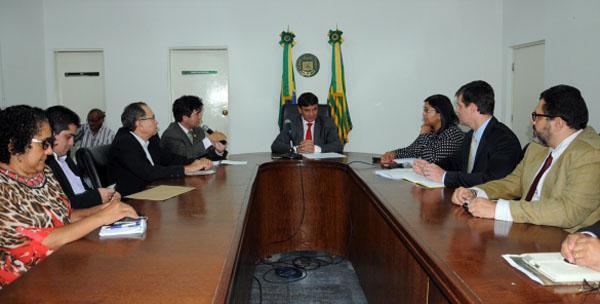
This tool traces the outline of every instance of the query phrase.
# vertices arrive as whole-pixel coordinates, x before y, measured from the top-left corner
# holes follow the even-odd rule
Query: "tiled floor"
[[[275,303],[367,303],[366,299],[360,286],[354,270],[349,261],[339,257],[333,257],[321,252],[293,252],[274,255],[264,263],[257,265],[250,303],[255,304],[260,304],[262,294],[262,304]],[[292,267],[295,263],[298,269],[307,269],[301,272],[303,279],[284,279],[275,272],[289,272],[294,273],[294,269],[287,268],[277,271],[276,267]],[[260,286],[256,280],[260,281]]]

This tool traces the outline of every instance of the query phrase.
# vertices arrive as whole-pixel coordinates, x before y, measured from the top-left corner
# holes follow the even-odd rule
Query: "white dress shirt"
[[[580,130],[564,139],[555,149],[550,148],[550,153],[552,156],[553,161],[548,168],[543,174],[540,179],[537,185],[536,189],[532,198],[531,203],[536,203],[540,198],[545,178],[551,169],[554,164],[573,141],[583,130]],[[500,199],[497,202],[495,209],[495,220],[511,221],[512,223],[513,219],[510,210],[510,205],[508,200]],[[478,196],[488,198],[487,194],[482,190],[478,188],[474,187],[473,189],[477,190]],[[536,176],[543,166],[543,162],[542,164],[534,176]]]
[[[61,169],[67,178],[75,195],[85,192],[85,187],[84,187],[80,177],[75,174],[68,165],[66,161],[68,155],[59,156],[55,153],[53,153],[54,156]]]
[[[133,132],[130,131],[130,132],[138,142],[139,142],[143,149],[149,162],[154,166],[155,165],[152,158],[150,153],[148,149],[149,141],[146,141],[144,140]]]
[[[211,146],[212,146],[212,143],[206,135],[202,141],[203,144],[206,150],[207,149]],[[182,129],[185,134],[187,134],[191,131],[185,127],[180,123],[178,123],[179,127]],[[192,143],[193,145],[193,142]]]

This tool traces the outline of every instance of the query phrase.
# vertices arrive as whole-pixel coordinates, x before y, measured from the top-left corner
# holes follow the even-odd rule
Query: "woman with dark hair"
[[[72,210],[69,202],[59,183],[54,177],[50,168],[45,166],[46,157],[52,154],[53,135],[47,118],[43,110],[23,105],[8,107],[0,112],[0,288],[12,282],[59,247],[82,237],[100,226],[112,223],[124,217],[138,217],[132,207],[116,200],[88,209]]]
[[[460,149],[465,134],[458,128],[457,123],[458,119],[448,97],[439,94],[425,98],[422,116],[423,120],[419,136],[412,144],[406,147],[384,153],[381,158],[381,163],[389,163],[398,158],[420,158],[432,163],[440,164]]]

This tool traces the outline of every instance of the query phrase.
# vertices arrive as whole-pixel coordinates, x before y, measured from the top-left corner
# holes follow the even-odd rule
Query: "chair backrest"
[[[84,148],[80,148],[76,153],[77,164],[81,167],[84,180],[88,181],[93,188],[97,188],[106,187],[111,184],[111,180],[109,179],[107,166],[108,162],[108,156],[110,145],[105,145],[99,146],[90,149]]]
[[[289,118],[296,117],[300,115],[297,104],[286,104],[283,108],[283,121],[284,121]],[[322,117],[330,117],[330,106],[326,104],[318,104],[318,115]]]

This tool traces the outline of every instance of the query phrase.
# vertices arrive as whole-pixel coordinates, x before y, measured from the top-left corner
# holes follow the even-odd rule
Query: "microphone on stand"
[[[284,127],[286,130],[286,132],[290,141],[290,148],[288,153],[281,155],[282,158],[289,159],[300,159],[303,157],[302,156],[294,151],[294,146],[292,130],[292,123],[290,119],[289,118],[284,121]]]

